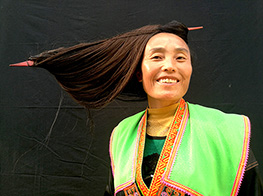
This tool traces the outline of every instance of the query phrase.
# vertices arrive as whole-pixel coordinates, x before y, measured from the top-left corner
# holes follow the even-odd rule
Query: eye
[[[177,56],[176,59],[177,61],[182,62],[186,60],[187,58],[184,56]]]
[[[163,57],[160,55],[153,55],[151,58],[151,59],[156,60],[161,60]]]

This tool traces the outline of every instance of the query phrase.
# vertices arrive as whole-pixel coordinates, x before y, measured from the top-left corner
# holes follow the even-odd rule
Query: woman
[[[184,102],[183,97],[188,89],[192,71],[191,54],[187,42],[188,28],[181,23],[174,21],[165,25],[146,26],[136,30],[108,39],[88,44],[82,44],[68,48],[63,48],[43,53],[36,57],[29,58],[31,66],[43,67],[54,74],[61,86],[68,92],[81,104],[89,108],[94,107],[101,107],[122,93],[128,95],[135,94],[141,97],[146,95],[148,102],[148,108],[144,111],[123,120],[112,132],[110,143],[111,171],[110,182],[106,189],[105,195],[219,195],[260,195],[262,190],[260,182],[255,172],[256,161],[249,152],[250,125],[247,117],[233,114],[226,114],[216,110]],[[254,182],[250,184],[252,178]]]

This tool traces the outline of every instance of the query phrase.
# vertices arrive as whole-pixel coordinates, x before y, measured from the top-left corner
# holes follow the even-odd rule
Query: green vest
[[[250,126],[248,118],[244,116],[232,114],[226,114],[218,110],[188,103],[189,112],[189,116],[180,141],[180,145],[173,160],[169,160],[170,164],[170,168],[165,169],[170,174],[164,174],[161,181],[165,186],[179,190],[190,195],[220,196],[225,195],[237,195],[244,172],[248,154],[250,131]],[[136,179],[135,173],[136,167],[136,161],[138,154],[138,142],[141,132],[141,119],[145,112],[144,111],[123,120],[119,124],[114,130],[111,137],[110,148],[111,163],[114,179],[115,192],[118,192],[133,184]]]

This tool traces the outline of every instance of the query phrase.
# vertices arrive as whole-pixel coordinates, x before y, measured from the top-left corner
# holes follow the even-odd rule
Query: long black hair
[[[53,74],[63,89],[67,92],[80,104],[88,108],[99,108],[109,103],[120,94],[141,97],[146,97],[141,84],[138,82],[136,76],[136,72],[140,70],[143,55],[146,44],[151,37],[162,32],[172,33],[180,37],[187,43],[188,27],[178,21],[173,21],[164,25],[149,25],[115,36],[111,38],[90,43],[83,43],[65,48],[60,48],[42,53],[28,59],[34,62],[33,66],[44,68]]]

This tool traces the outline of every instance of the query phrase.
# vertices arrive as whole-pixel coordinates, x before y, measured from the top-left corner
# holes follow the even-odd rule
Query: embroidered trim
[[[176,159],[177,153],[181,143],[186,127],[189,117],[189,113],[188,106],[186,103],[185,108],[185,113],[184,113],[181,125],[179,129],[180,130],[177,137],[178,137],[172,151],[171,157],[167,167],[167,171],[163,177],[163,183],[167,186],[169,186],[175,189],[176,190],[183,191],[181,192],[186,193],[190,195],[198,196],[202,196],[203,195],[199,193],[192,189],[188,187],[178,183],[169,179],[170,177],[173,166]]]
[[[144,147],[145,143],[146,127],[146,113],[142,129],[142,133],[139,142],[139,151],[137,160],[136,177],[138,184],[138,186],[141,191],[143,195],[156,195],[158,191],[161,184],[161,180],[167,168],[167,166],[171,152],[173,148],[173,146],[177,137],[177,132],[179,131],[183,117],[185,109],[185,102],[182,98],[176,112],[172,125],[169,130],[168,134],[158,161],[151,184],[149,190],[148,188],[145,184],[142,178],[141,169],[143,157]]]
[[[178,142],[178,138],[180,140],[177,136],[177,134],[180,130],[181,124],[185,110],[185,102],[182,98],[181,101],[178,107],[177,111],[175,115],[174,120],[170,129],[165,143],[161,154],[158,162],[156,168],[152,182],[150,186],[150,191],[149,195],[155,195],[158,191],[159,188],[161,184],[161,180],[167,168],[167,166],[171,153],[173,146],[176,146]]]
[[[132,184],[133,184],[133,180],[129,180],[129,181],[116,187],[115,190],[115,194],[113,195],[115,195],[120,191],[129,186]]]
[[[113,163],[114,161],[113,160],[112,147],[112,143],[114,132],[115,134],[116,126],[112,132],[110,139],[109,147],[109,151],[111,162],[111,164],[112,174],[114,178],[115,167]]]
[[[188,195],[195,196],[203,196],[203,195],[192,189],[176,182],[169,179],[164,179],[166,180],[162,183],[165,185],[169,186],[173,188],[181,191],[188,194]]]
[[[136,169],[137,155],[137,151],[139,143],[140,135],[141,134],[140,131],[143,125],[144,120],[145,122],[146,115],[144,115],[141,120],[139,124],[136,138],[136,144],[134,150],[135,148],[133,155],[133,163],[131,173],[131,180],[125,183],[120,185],[115,188],[115,194],[125,188],[129,186],[133,183],[135,182],[135,176],[136,172],[135,167]]]
[[[133,184],[132,185],[128,187],[123,190],[125,195],[126,196],[141,196],[135,183]]]
[[[179,190],[176,190],[170,187],[163,184],[160,186],[159,192],[158,190],[157,196],[185,196],[185,193]]]
[[[142,178],[141,171],[142,171],[141,168],[143,157],[145,141],[146,133],[146,119],[147,113],[146,111],[143,117],[142,123],[143,123],[141,128],[141,135],[139,140],[138,153],[137,161],[136,174],[136,178],[138,186],[143,195],[147,195],[149,190],[148,189],[144,182]]]
[[[172,150],[172,151],[171,155],[172,154],[170,158],[170,160],[167,167],[168,168],[166,173],[164,177],[165,179],[170,178],[170,176],[172,169],[173,166],[175,161],[175,157],[177,156],[177,153],[181,143],[183,135],[184,135],[185,130],[189,117],[189,113],[188,106],[189,105],[185,104],[185,111],[184,113],[182,122],[180,128],[178,129],[183,131],[180,131],[177,137],[179,138],[177,139],[175,144]]]
[[[231,194],[231,196],[236,196],[238,193],[243,177],[245,169],[246,164],[247,162],[249,151],[250,133],[250,123],[248,118],[244,116],[243,115],[245,128],[244,131],[245,131],[244,135],[245,134],[243,145],[243,147],[241,159],[237,173],[234,183],[233,188]]]

